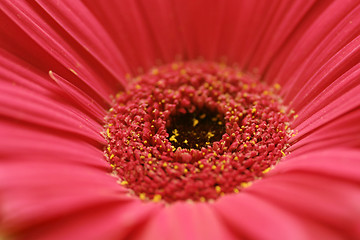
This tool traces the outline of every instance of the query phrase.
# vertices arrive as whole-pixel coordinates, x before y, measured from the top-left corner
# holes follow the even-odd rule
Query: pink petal
[[[54,24],[49,24],[42,20],[40,16],[34,12],[34,9],[25,2],[17,1],[4,1],[0,3],[4,12],[35,41],[63,65],[68,69],[73,72],[78,79],[82,81],[102,97],[102,98],[110,103],[109,97],[112,92],[109,82],[112,78],[103,70],[99,64],[92,66],[90,61],[91,57],[81,49],[75,47],[79,46],[70,40],[72,39],[61,36],[59,29],[54,29]],[[85,54],[87,57],[82,57],[81,54]],[[122,86],[116,86],[120,88]]]
[[[321,151],[293,157],[291,155],[287,161],[281,163],[263,179],[257,182],[247,189],[247,192],[254,194],[270,202],[276,206],[298,216],[312,221],[324,227],[331,228],[346,239],[354,239],[357,233],[356,229],[359,225],[360,213],[360,207],[359,203],[360,195],[359,187],[360,179],[360,168],[357,167],[359,158],[359,151],[355,150],[336,149],[332,151]]]
[[[360,116],[360,111],[354,110],[335,119],[326,124],[312,130],[304,134],[301,132],[289,141],[293,144],[287,149],[295,154],[301,154],[321,148],[326,149],[334,147],[339,147],[343,146],[352,147],[360,147],[360,126],[358,123]]]
[[[39,95],[35,95],[34,92],[15,86],[3,83],[0,90],[0,111],[1,115],[27,123],[34,124],[33,127],[40,126],[43,128],[48,127],[58,130],[66,131],[81,135],[102,143],[104,142],[103,137],[99,134],[102,130],[102,126],[88,118],[85,114],[73,108],[60,103],[55,100]]]
[[[359,5],[357,1],[340,2],[334,1],[336,2],[318,2],[308,13],[299,26],[297,26],[296,30],[287,41],[285,46],[282,47],[280,52],[276,56],[269,67],[269,71],[266,75],[266,79],[275,80],[281,84],[288,82],[292,85],[291,76],[312,52],[316,48],[338,23],[348,15],[355,7]],[[283,90],[287,89],[285,86]]]
[[[310,236],[302,225],[302,220],[296,216],[275,206],[267,201],[247,193],[243,193],[236,195],[230,195],[222,198],[214,204],[214,208],[221,218],[224,224],[228,226],[229,230],[236,234],[237,239],[270,239],[274,238],[279,239],[308,239]]]
[[[295,152],[289,156],[286,160],[282,162],[278,165],[268,175],[275,175],[284,173],[297,172],[312,173],[318,176],[324,175],[324,177],[339,178],[350,181],[356,182],[360,182],[360,152],[354,149],[338,148],[329,149],[318,151],[308,152],[310,153],[303,152],[299,153]],[[301,151],[300,149],[295,151]]]
[[[39,0],[38,3],[57,23],[63,27],[68,34],[72,37],[93,56],[116,78],[124,85],[125,81],[124,76],[126,72],[126,63],[115,45],[114,41],[100,24],[93,14],[86,8],[85,3],[80,2],[68,1],[55,2],[53,1],[43,1]],[[91,25],[91,28],[87,27]]]
[[[291,76],[292,84],[287,84],[290,88],[286,95],[289,98],[294,102],[293,107],[300,109],[306,103],[310,101],[320,93],[328,86],[337,80],[342,75],[358,63],[356,55],[359,55],[358,44],[359,40],[357,36],[360,34],[360,21],[357,17],[360,13],[360,6],[358,6],[344,17],[341,21],[311,53],[297,70],[293,76]]]
[[[139,230],[139,235],[135,235],[133,239],[179,239],[225,239],[238,239],[234,234],[225,227],[222,221],[215,213],[208,204],[199,204],[177,203],[170,206],[165,206],[161,211],[154,215],[149,223],[144,228]]]
[[[65,93],[77,103],[81,106],[91,114],[96,117],[98,121],[103,121],[103,119],[106,113],[102,107],[92,98],[90,97],[80,89],[75,86],[58,75],[50,70],[49,74],[52,79],[62,88]]]
[[[6,81],[11,84],[23,87],[38,93],[39,94],[47,95],[51,94],[55,95],[57,91],[57,87],[49,81],[47,80],[47,76],[39,71],[31,65],[1,49],[0,52],[0,75],[2,81]]]

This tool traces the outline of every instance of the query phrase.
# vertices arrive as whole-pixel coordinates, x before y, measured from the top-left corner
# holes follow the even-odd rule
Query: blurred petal
[[[349,239],[356,238],[357,230],[356,230],[359,225],[360,207],[359,201],[360,197],[359,185],[360,181],[360,168],[357,167],[359,160],[359,150],[335,149],[331,150],[314,152],[297,156],[279,164],[268,176],[248,188],[248,192],[256,195],[285,210],[290,213],[304,218],[304,221],[311,220],[327,228],[331,228],[344,238]]]
[[[138,231],[142,232],[134,239],[179,239],[177,240],[184,239],[238,239],[236,235],[233,235],[230,231],[226,229],[224,225],[208,204],[199,204],[177,203],[170,206],[165,206],[162,210],[152,217],[151,221],[142,229]]]

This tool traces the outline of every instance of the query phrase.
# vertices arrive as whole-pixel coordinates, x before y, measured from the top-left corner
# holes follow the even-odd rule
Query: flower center
[[[224,120],[220,115],[205,108],[200,110],[197,109],[194,113],[189,113],[178,115],[172,116],[170,120],[170,126],[166,128],[169,135],[169,140],[175,148],[179,147],[189,149],[197,149],[199,150],[203,147],[207,147],[212,143],[216,141],[220,141],[222,137],[225,132]]]
[[[285,155],[288,140],[292,132],[289,127],[293,115],[281,104],[281,100],[276,93],[280,86],[269,87],[258,81],[254,76],[244,74],[233,68],[214,63],[204,62],[189,62],[167,65],[153,70],[149,73],[133,79],[127,91],[118,94],[106,118],[106,138],[108,145],[105,154],[121,184],[129,189],[129,192],[144,200],[174,202],[180,200],[204,201],[213,200],[227,193],[237,193],[256,179],[260,178]]]

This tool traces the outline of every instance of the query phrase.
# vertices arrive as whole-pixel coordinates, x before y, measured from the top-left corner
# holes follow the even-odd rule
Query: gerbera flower
[[[360,87],[360,1],[174,1],[8,1],[0,2],[0,62],[0,140],[0,238],[9,239],[356,239],[360,237],[360,127],[359,123]]]

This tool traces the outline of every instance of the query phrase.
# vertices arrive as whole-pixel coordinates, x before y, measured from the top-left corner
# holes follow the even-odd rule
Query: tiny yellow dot
[[[162,198],[163,197],[159,194],[155,194],[153,198],[154,203],[155,202],[159,202]]]
[[[141,200],[145,200],[146,198],[146,194],[145,193],[141,193],[140,192],[139,197]]]

